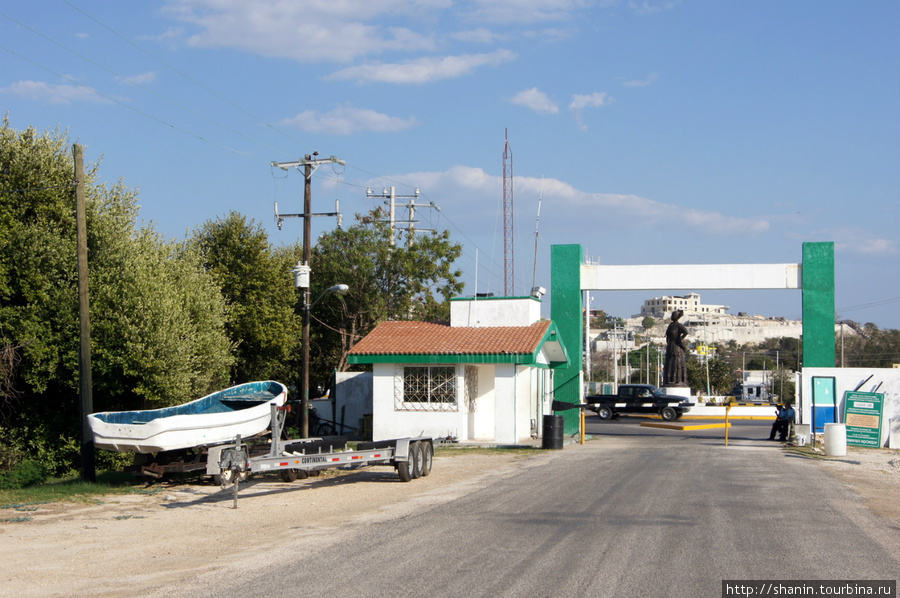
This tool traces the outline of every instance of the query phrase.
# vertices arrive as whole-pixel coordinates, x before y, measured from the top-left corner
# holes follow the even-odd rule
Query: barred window
[[[402,396],[398,396],[396,406],[397,410],[457,410],[457,378],[455,366],[404,366],[402,373]]]

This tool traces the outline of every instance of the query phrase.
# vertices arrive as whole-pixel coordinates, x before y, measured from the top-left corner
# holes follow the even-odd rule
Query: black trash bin
[[[543,424],[542,449],[562,450],[563,446],[563,431],[564,425],[563,420],[563,416],[559,415],[543,415]]]

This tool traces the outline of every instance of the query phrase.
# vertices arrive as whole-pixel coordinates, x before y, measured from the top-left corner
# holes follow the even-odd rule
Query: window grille
[[[398,368],[395,384],[395,410],[454,411],[458,410],[457,393],[457,375],[455,366],[403,366]]]

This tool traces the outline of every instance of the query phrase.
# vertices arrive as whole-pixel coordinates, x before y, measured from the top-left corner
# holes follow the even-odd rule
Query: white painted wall
[[[518,423],[515,416],[517,385],[517,377],[516,366],[509,364],[497,364],[495,368],[495,378],[494,440],[498,443],[512,444],[516,442],[516,430]]]
[[[900,368],[803,368],[800,377],[800,423],[810,424],[812,420],[810,404],[812,399],[812,377],[834,377],[836,392],[839,423],[843,423],[844,395],[845,391],[876,392],[884,394],[884,408],[882,424],[882,446],[886,446],[888,439],[889,423],[891,419],[900,420]],[[857,389],[858,385],[871,376],[870,379]]]
[[[438,437],[450,436],[460,438],[466,438],[468,434],[465,407],[462,400],[458,401],[459,411],[441,411],[395,410],[394,382],[396,369],[396,364],[373,364],[373,441],[424,435]],[[458,391],[462,392],[462,373],[458,372]]]
[[[517,298],[455,298],[450,301],[451,313],[451,327],[483,327],[506,326],[527,326],[540,320],[541,300],[530,297],[519,297]]]

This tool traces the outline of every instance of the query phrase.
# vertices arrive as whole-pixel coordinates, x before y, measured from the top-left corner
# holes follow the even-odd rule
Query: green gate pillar
[[[835,287],[834,264],[834,242],[821,242],[819,243],[803,243],[802,276],[802,319],[803,367],[835,367]]]
[[[554,371],[554,400],[574,403],[582,403],[582,388],[581,377],[583,357],[583,312],[581,282],[581,267],[583,260],[583,250],[581,245],[551,245],[551,319],[557,326],[565,346],[569,348],[570,362],[565,366],[557,367]],[[580,410],[570,409],[556,414],[564,417],[564,434],[574,434],[579,431],[580,421]]]

